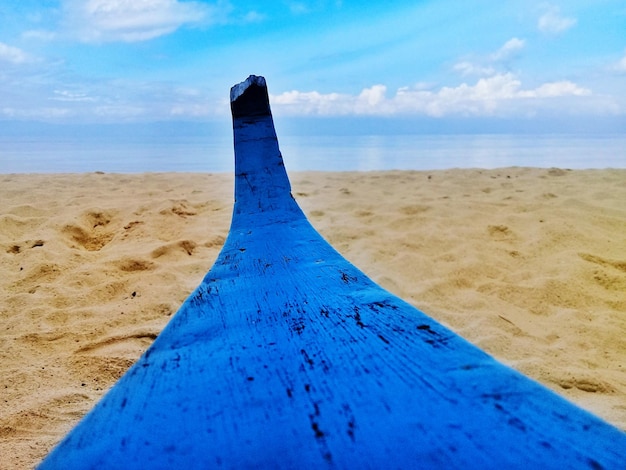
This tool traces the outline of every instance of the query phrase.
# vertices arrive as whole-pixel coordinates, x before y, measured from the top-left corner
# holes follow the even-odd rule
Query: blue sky
[[[3,0],[0,6],[0,121],[43,122],[67,124],[229,120],[228,94],[230,86],[255,73],[268,79],[274,115],[281,119],[303,118],[308,122],[353,122],[360,119],[370,122],[428,122],[432,127],[450,122],[494,121],[547,123],[571,119],[579,123],[626,122],[626,2],[614,0],[522,0],[426,1],[277,0],[272,2],[152,0]]]

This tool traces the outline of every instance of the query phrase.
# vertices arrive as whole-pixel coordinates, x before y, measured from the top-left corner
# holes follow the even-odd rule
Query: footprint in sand
[[[504,225],[488,225],[488,232],[493,239],[497,241],[503,241],[510,240],[514,238],[514,233],[510,230],[508,226]]]
[[[155,268],[155,264],[149,261],[138,259],[130,258],[126,258],[120,260],[115,263],[118,269],[124,272],[132,272],[145,271],[150,270]]]
[[[621,261],[609,260],[601,257],[586,253],[579,253],[579,257],[586,261],[588,261],[600,265],[604,267],[609,267],[614,268],[625,273],[626,273],[626,261]]]
[[[578,253],[579,257],[584,260],[599,266],[594,271],[593,277],[594,281],[609,291],[615,291],[622,292],[626,291],[626,278],[623,273],[626,273],[626,261],[621,261],[611,260],[587,253]]]
[[[188,256],[192,256],[197,247],[197,243],[193,241],[189,240],[181,240],[176,242],[175,242],[164,245],[155,249],[151,252],[151,256],[153,259],[160,258],[165,256],[170,257],[174,256],[175,257],[183,253]],[[210,244],[212,242],[207,242]]]
[[[174,214],[180,217],[185,218],[197,215],[197,210],[193,207],[189,207],[192,205],[186,200],[179,200],[175,201],[170,201],[171,205],[168,209],[164,209],[159,212],[161,215]]]
[[[603,393],[607,394],[614,393],[615,391],[614,387],[607,383],[602,381],[590,378],[581,378],[569,377],[559,379],[556,381],[558,385],[564,389],[570,389],[575,388],[582,391],[590,393]]]
[[[97,211],[93,210],[85,213],[80,219],[79,223],[65,225],[61,231],[65,238],[70,242],[70,246],[75,248],[79,247],[91,251],[99,251],[111,241],[115,234],[114,229],[110,226],[115,216],[114,212],[110,211]]]
[[[430,206],[422,205],[410,205],[406,206],[400,207],[399,211],[404,214],[407,215],[415,215],[428,211],[430,208]]]
[[[22,252],[24,248],[29,249],[40,247],[42,247],[45,245],[45,241],[41,240],[28,240],[23,242],[14,244],[10,246],[5,251],[10,254],[18,254]]]

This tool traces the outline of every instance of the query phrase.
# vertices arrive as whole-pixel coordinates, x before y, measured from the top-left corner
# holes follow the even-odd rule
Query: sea
[[[404,134],[400,135],[360,135],[356,136],[328,135],[303,136],[290,135],[279,137],[281,151],[288,171],[362,171],[385,170],[430,170],[456,168],[482,168],[489,169],[515,166],[580,169],[599,168],[626,168],[626,134],[577,135],[531,134],[493,134],[417,135]],[[0,173],[67,173],[99,171],[117,173],[162,172],[230,172],[234,171],[232,135],[217,137],[195,133],[190,135],[124,135],[113,138],[109,136],[75,136],[67,135],[40,137],[31,137],[27,134],[14,135],[0,134]]]

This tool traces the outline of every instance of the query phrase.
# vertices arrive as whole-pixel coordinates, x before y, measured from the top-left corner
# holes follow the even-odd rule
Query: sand
[[[453,170],[424,172],[292,173],[293,193],[315,226],[341,253],[376,281],[501,360],[617,426],[626,430],[626,170],[580,170],[510,168],[495,170]],[[210,268],[228,232],[232,206],[233,176],[202,174],[114,174],[94,173],[59,175],[0,175],[0,373],[2,392],[0,403],[0,468],[29,468],[41,459],[127,369],[149,345]]]

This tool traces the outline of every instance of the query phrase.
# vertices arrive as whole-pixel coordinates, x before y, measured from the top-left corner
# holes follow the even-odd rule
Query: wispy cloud
[[[29,78],[20,74],[21,85],[16,84],[17,77],[4,76],[0,73],[0,119],[30,119],[61,122],[131,122],[159,119],[203,119],[226,115],[228,111],[228,103],[221,103],[208,96],[206,90],[192,87],[182,87],[175,83],[125,80],[78,79],[67,81],[67,75],[61,71],[48,76],[33,75]]]
[[[76,92],[65,90],[54,90],[54,97],[50,98],[57,101],[72,102],[92,102],[96,101],[96,98],[90,96],[86,93],[82,92]]]
[[[480,76],[484,77],[489,76],[496,75],[503,65],[519,56],[520,52],[525,48],[526,42],[525,40],[514,37],[507,41],[498,49],[489,55],[482,57],[476,57],[471,60],[468,59],[460,61],[453,66],[453,70],[459,73],[463,76]]]
[[[494,62],[499,62],[507,60],[519,54],[519,53],[525,46],[525,40],[520,39],[516,37],[514,37],[509,40],[500,48],[489,57]]]
[[[538,20],[537,27],[541,32],[551,34],[559,34],[571,28],[576,25],[577,19],[572,17],[562,16],[559,7],[551,6],[542,14]]]
[[[8,62],[14,64],[21,64],[30,62],[34,59],[27,54],[27,53],[20,49],[1,42],[0,43],[0,62]]]
[[[170,33],[184,25],[196,25],[209,21],[217,15],[217,11],[205,4],[197,1],[155,0],[65,0],[63,7],[67,28],[81,40],[88,42],[108,42],[117,41],[132,42],[148,40]]]
[[[495,68],[491,66],[481,65],[473,63],[469,61],[461,61],[453,66],[453,70],[459,73],[463,76],[468,76],[472,75],[479,76],[486,76],[493,75],[497,72]]]
[[[398,89],[393,97],[387,98],[387,88],[381,84],[365,89],[356,96],[347,94],[291,91],[272,97],[272,101],[280,112],[295,115],[373,115],[384,116],[408,114],[417,114],[438,117],[455,115],[474,116],[491,116],[513,114],[522,111],[526,113],[547,104],[541,100],[565,97],[581,97],[591,95],[591,91],[568,81],[562,81],[546,83],[534,88],[523,88],[520,80],[512,72],[479,79],[475,84],[463,83],[455,87],[443,87],[437,90],[428,90],[406,87]]]

